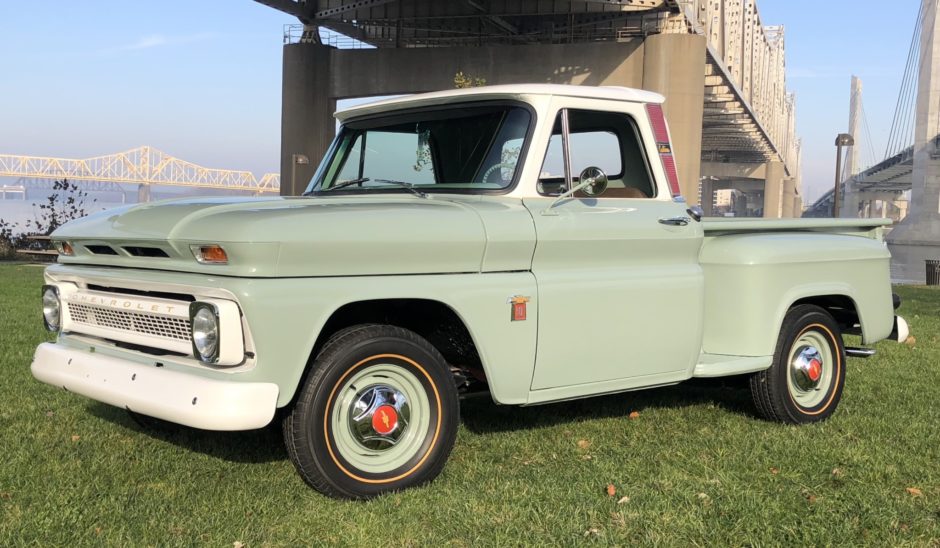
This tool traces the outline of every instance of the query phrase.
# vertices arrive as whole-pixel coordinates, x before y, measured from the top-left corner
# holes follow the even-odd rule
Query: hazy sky
[[[252,170],[258,175],[279,169],[279,147],[282,27],[295,19],[250,0],[166,0],[154,2],[48,0],[43,2],[0,0],[0,153],[77,157],[105,154],[147,144],[208,167]],[[896,0],[890,4],[844,0],[758,0],[763,24],[785,24],[789,88],[797,94],[797,125],[804,144],[804,194],[813,199],[833,183],[835,156],[834,135],[847,129],[850,78],[853,73],[863,78],[865,107],[877,158],[883,157],[919,0]]]

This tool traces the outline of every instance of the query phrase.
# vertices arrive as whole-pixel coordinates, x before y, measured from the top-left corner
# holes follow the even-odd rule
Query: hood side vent
[[[188,302],[192,302],[196,300],[193,295],[167,292],[142,290],[136,289],[88,284],[87,289],[100,292],[139,296],[150,298],[158,298],[172,300],[176,300]]]
[[[112,247],[105,245],[85,245],[85,248],[90,252],[97,255],[119,255]]]
[[[168,258],[169,256],[164,250],[155,247],[133,246],[124,246],[123,249],[132,256],[140,257],[161,258]]]

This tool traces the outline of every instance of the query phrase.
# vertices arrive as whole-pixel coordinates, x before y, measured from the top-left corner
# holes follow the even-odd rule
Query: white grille
[[[188,319],[148,313],[143,313],[112,309],[98,306],[71,302],[67,303],[69,316],[73,322],[136,334],[142,334],[189,343],[190,339],[191,324]]]

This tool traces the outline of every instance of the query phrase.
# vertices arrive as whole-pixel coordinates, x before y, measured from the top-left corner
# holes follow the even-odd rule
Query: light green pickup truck
[[[747,374],[759,414],[788,424],[820,421],[834,413],[843,391],[846,355],[867,356],[871,349],[843,347],[842,333],[860,333],[864,344],[907,336],[907,325],[894,314],[882,220],[783,220],[705,219],[678,196],[678,181],[659,95],[630,89],[528,85],[490,87],[418,95],[349,109],[338,114],[342,127],[303,196],[290,198],[204,198],[143,204],[105,211],[65,225],[52,235],[61,255],[46,271],[42,302],[45,326],[59,336],[36,350],[31,372],[41,381],[128,410],[137,420],[157,419],[208,430],[256,430],[279,418],[291,460],[307,484],[333,497],[364,498],[430,481],[441,471],[455,441],[461,396],[482,391],[504,405],[532,405],[678,383],[691,378]]]

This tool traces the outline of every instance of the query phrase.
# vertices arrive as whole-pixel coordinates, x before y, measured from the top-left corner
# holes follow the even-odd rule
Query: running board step
[[[871,348],[851,347],[845,347],[845,352],[848,357],[861,358],[868,358],[875,355],[876,350]]]

